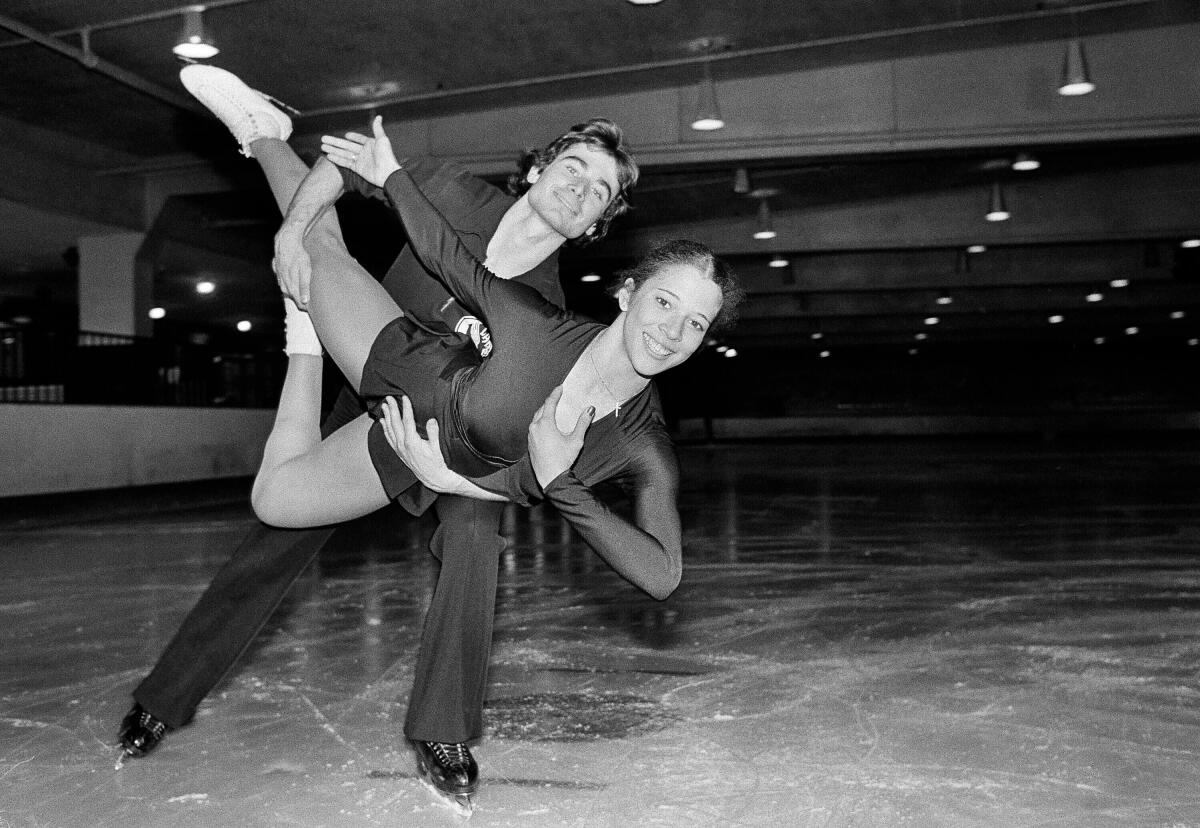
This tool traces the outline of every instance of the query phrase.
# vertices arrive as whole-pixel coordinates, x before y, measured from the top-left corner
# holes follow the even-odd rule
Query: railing
[[[22,327],[0,329],[0,403],[187,406],[275,407],[285,367],[283,355],[277,352],[245,352],[205,345],[175,342],[164,339]]]

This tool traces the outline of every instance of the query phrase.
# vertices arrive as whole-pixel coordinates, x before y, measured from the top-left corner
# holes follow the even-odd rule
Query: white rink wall
[[[0,404],[0,497],[98,489],[253,475],[256,470],[275,414],[271,409],[247,409]]]

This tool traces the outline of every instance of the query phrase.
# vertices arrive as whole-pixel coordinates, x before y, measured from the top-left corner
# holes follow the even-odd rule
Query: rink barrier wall
[[[275,413],[269,409],[73,406],[28,404],[0,406],[0,497],[54,493],[250,476],[256,472]],[[674,435],[681,441],[782,439],[836,437],[947,436],[1145,432],[1200,432],[1200,411],[1116,412],[1108,411],[1019,416],[913,415],[840,415],[764,418],[685,419],[679,422]]]
[[[764,418],[685,419],[680,421],[674,433],[676,439],[689,441],[706,440],[739,440],[844,437],[876,437],[1034,435],[1176,432],[1200,433],[1200,411],[1154,411],[1128,412],[1106,411],[1082,411],[1078,412],[1052,412],[1041,415],[877,415],[849,414]]]
[[[261,460],[262,450],[273,421],[273,409],[157,407],[80,406],[24,404],[0,406],[0,497],[135,486],[254,475]]]

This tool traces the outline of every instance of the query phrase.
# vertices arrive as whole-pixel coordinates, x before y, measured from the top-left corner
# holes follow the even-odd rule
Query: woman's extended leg
[[[281,212],[287,213],[304,183],[298,202],[303,202],[302,214],[311,207],[316,218],[304,245],[313,257],[314,283],[320,285],[319,297],[308,305],[323,344],[355,389],[360,386],[364,362],[380,329],[403,313],[383,288],[347,253],[333,210],[326,209],[342,191],[341,173],[330,163],[319,163],[312,173],[285,141],[292,131],[290,118],[232,74],[213,66],[189,65],[179,72],[185,87],[228,127],[244,153],[258,161]]]
[[[291,353],[275,423],[265,446],[263,460],[253,486],[252,503],[256,514],[264,523],[285,528],[298,528],[341,522],[372,512],[387,504],[388,499],[368,453],[367,434],[371,421],[365,413],[322,441],[319,429],[322,364],[321,356]]]
[[[328,210],[315,221],[306,236],[305,247],[312,259],[312,279],[309,312],[323,344],[355,390],[360,386],[363,366],[376,337],[385,325],[403,314],[388,293],[351,255],[345,246],[334,210]],[[260,165],[281,212],[286,212],[298,188],[310,171],[285,140],[265,136],[255,140],[249,145],[252,156]],[[318,165],[317,175],[332,175],[340,189],[340,174],[333,164]]]

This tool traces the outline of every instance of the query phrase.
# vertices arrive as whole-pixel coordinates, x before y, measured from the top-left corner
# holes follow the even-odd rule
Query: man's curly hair
[[[625,142],[622,129],[612,121],[602,118],[594,118],[586,122],[576,124],[543,149],[527,149],[519,158],[519,171],[508,178],[508,192],[519,198],[532,186],[526,178],[531,169],[543,169],[568,148],[581,143],[605,152],[611,156],[616,163],[619,189],[595,224],[595,230],[569,242],[582,246],[601,239],[606,233],[613,219],[631,208],[630,192],[638,180],[639,170]]]

